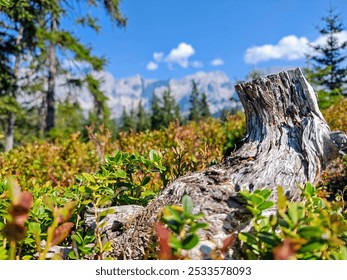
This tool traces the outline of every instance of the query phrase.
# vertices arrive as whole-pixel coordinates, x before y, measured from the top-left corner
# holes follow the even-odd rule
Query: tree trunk
[[[15,114],[12,112],[10,112],[8,116],[6,132],[5,137],[5,152],[6,152],[10,151],[13,147],[14,141],[14,136],[15,118]]]
[[[45,131],[48,132],[55,126],[55,94],[56,76],[57,70],[56,45],[55,47],[56,42],[54,40],[50,42],[48,53],[48,79],[47,84],[48,82],[46,101],[46,124]],[[51,19],[51,32],[54,34],[57,30],[57,17],[55,13],[56,12],[52,12]]]
[[[21,25],[20,25],[16,39],[16,45],[19,49],[17,52],[15,59],[13,74],[13,95],[15,101],[19,93],[19,80],[20,72],[21,46],[20,48],[23,37],[24,29],[25,28]],[[6,132],[5,139],[5,153],[13,148],[14,140],[15,121],[16,117],[14,112],[9,112],[8,117]]]
[[[149,242],[153,237],[153,227],[165,205],[179,204],[183,195],[187,194],[194,200],[195,211],[204,213],[203,221],[209,224],[209,228],[200,232],[201,241],[198,248],[190,252],[190,257],[196,259],[203,258],[203,252],[222,245],[223,239],[246,228],[250,228],[250,216],[243,201],[238,196],[239,190],[247,190],[252,191],[266,187],[272,189],[274,194],[273,199],[276,199],[276,186],[282,186],[287,196],[294,200],[298,198],[299,190],[298,186],[308,182],[315,184],[318,180],[322,171],[330,161],[338,156],[340,150],[347,146],[347,136],[341,132],[331,132],[318,107],[315,94],[312,88],[305,79],[300,69],[296,69],[261,78],[235,86],[237,92],[245,110],[247,126],[247,133],[242,147],[219,164],[202,171],[184,176],[174,181],[168,186],[142,211],[138,215],[130,216],[121,233],[116,231],[113,236],[114,249],[111,255],[118,259],[144,259]],[[228,258],[238,258],[237,247],[229,252]]]

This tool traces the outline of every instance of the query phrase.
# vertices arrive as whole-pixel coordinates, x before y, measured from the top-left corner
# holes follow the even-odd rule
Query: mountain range
[[[194,74],[186,76],[180,79],[170,79],[164,80],[146,79],[138,75],[126,78],[117,79],[109,72],[104,71],[93,74],[94,76],[102,81],[101,85],[101,89],[108,98],[107,103],[110,109],[112,118],[118,119],[122,115],[124,108],[128,111],[132,108],[136,109],[141,99],[142,103],[146,110],[150,109],[153,93],[160,97],[164,91],[170,87],[171,92],[179,106],[183,115],[188,114],[190,105],[189,99],[192,89],[192,82],[195,81],[200,92],[205,92],[211,113],[214,115],[218,115],[222,109],[239,107],[240,103],[233,87],[233,84],[225,73],[219,71],[211,72],[198,72]],[[86,88],[81,88],[73,98],[78,101],[84,111],[87,112],[93,108],[93,99]],[[58,99],[62,100],[66,98],[68,93],[71,98],[71,91],[65,86],[59,86],[58,91]]]

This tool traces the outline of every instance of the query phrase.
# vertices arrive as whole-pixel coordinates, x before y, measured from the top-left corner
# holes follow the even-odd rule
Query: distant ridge
[[[199,90],[206,93],[210,110],[213,115],[217,115],[224,108],[232,108],[240,106],[237,95],[235,93],[232,83],[224,72],[217,71],[213,72],[198,72],[194,74],[186,76],[180,79],[172,79],[162,80],[146,79],[138,75],[126,78],[122,78],[118,79],[108,72],[103,71],[94,74],[96,78],[101,78],[103,82],[101,88],[108,98],[108,105],[110,108],[112,118],[120,118],[124,108],[129,111],[132,107],[136,108],[141,98],[142,103],[146,109],[150,108],[153,92],[159,96],[170,86],[172,94],[178,103],[183,114],[187,114],[189,110],[189,97],[191,93],[193,80],[196,82]],[[58,100],[62,101],[69,95],[72,99],[77,100],[80,104],[83,110],[87,112],[93,108],[93,99],[85,88],[80,89],[76,89],[71,93],[67,86],[63,86],[63,81],[57,89],[58,95]]]

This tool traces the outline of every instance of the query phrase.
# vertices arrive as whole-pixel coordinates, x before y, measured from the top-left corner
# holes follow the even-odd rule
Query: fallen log
[[[235,88],[244,107],[246,118],[247,132],[242,145],[236,152],[226,157],[224,161],[205,170],[178,178],[170,184],[144,209],[127,219],[127,224],[123,226],[123,231],[112,240],[114,248],[110,255],[117,259],[143,259],[146,255],[149,242],[154,236],[153,227],[165,205],[179,204],[183,195],[190,195],[195,205],[194,211],[204,213],[203,221],[209,224],[208,229],[199,231],[201,241],[198,247],[189,253],[192,259],[202,259],[205,251],[222,246],[222,241],[228,236],[250,228],[250,216],[243,202],[237,193],[242,190],[252,191],[263,188],[269,188],[273,190],[273,199],[276,199],[276,187],[281,185],[287,196],[294,200],[298,198],[299,192],[298,186],[310,182],[314,184],[318,181],[322,170],[347,146],[347,136],[342,132],[331,132],[318,107],[316,94],[304,77],[300,69],[294,69],[236,85]],[[227,254],[227,258],[235,259],[239,257],[238,247],[234,246]]]

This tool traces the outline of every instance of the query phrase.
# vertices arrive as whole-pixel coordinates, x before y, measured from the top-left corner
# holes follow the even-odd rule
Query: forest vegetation
[[[92,47],[83,43],[69,29],[63,29],[59,23],[73,13],[74,1],[46,0],[0,0],[0,237],[0,259],[62,259],[60,254],[48,255],[51,246],[58,245],[72,248],[65,259],[102,259],[104,253],[110,250],[110,243],[102,243],[98,228],[86,228],[83,223],[83,215],[88,207],[101,208],[128,204],[146,205],[171,181],[188,173],[204,169],[221,161],[223,156],[236,150],[246,131],[245,117],[242,111],[224,111],[220,118],[212,118],[205,92],[199,92],[196,82],[192,80],[189,115],[183,115],[169,87],[162,96],[153,95],[150,111],[146,110],[141,102],[136,109],[124,109],[120,120],[111,119],[106,97],[100,89],[101,82],[91,74],[105,68],[106,58],[94,54]],[[254,234],[241,234],[237,237],[244,243],[244,259],[347,259],[347,210],[346,205],[347,157],[342,155],[323,172],[320,184],[302,186],[302,202],[288,202],[284,196],[278,198],[278,217],[264,217],[255,197],[268,201],[269,192],[242,194],[253,216]],[[320,33],[328,37],[326,44],[314,46],[316,53],[307,57],[306,77],[315,89],[323,115],[332,130],[347,131],[347,58],[346,54],[347,42],[338,42],[336,34],[344,29],[342,19],[332,7],[321,21]],[[167,244],[153,244],[153,248],[162,248],[147,254],[150,259],[182,258],[181,251],[190,249],[198,243],[198,229],[207,226],[199,222],[200,216],[191,214],[192,201],[186,196],[180,205],[171,205],[165,209],[161,223],[157,230],[159,236],[168,235],[171,242]],[[88,63],[89,69],[78,77],[65,82],[77,91],[83,86],[87,87],[94,102],[94,109],[86,116],[79,104],[70,101],[56,102],[56,82],[58,77],[74,71],[63,66],[66,59]],[[88,0],[85,5],[104,8],[110,21],[119,28],[125,27],[128,21],[121,11],[117,0]],[[101,29],[97,19],[83,13],[74,22],[97,32]],[[263,75],[261,70],[253,70],[245,79],[254,79]],[[223,248],[211,258],[223,259]],[[101,224],[106,213],[101,213],[98,219]],[[28,97],[35,102],[23,102]],[[183,227],[190,229],[182,235]],[[177,227],[172,225],[172,220],[176,221]]]

